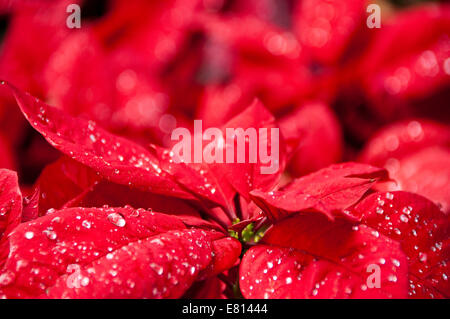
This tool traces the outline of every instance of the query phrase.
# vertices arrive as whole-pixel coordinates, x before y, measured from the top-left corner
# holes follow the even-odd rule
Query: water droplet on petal
[[[126,222],[122,215],[121,215],[118,213],[112,213],[107,216],[107,217],[110,222],[119,227],[124,227],[126,224]]]
[[[3,272],[5,273],[0,274],[0,286],[5,286],[10,284],[14,281],[15,277],[15,274],[9,271]]]
[[[30,239],[32,239],[34,237],[34,233],[30,231],[29,231],[25,233],[25,238]]]
[[[88,229],[92,228],[91,227],[91,223],[89,221],[85,220],[82,222],[82,226]]]
[[[43,233],[45,234],[47,238],[51,240],[55,240],[57,237],[57,236],[56,232],[50,229],[46,229],[48,230],[44,230]]]
[[[155,263],[151,263],[150,266],[150,268],[154,271],[159,275],[162,275],[164,271],[163,267]]]

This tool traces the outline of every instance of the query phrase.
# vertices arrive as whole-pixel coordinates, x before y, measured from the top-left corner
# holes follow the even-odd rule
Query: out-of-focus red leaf
[[[5,241],[12,230],[20,223],[22,212],[22,195],[18,183],[18,178],[15,172],[5,169],[0,169],[0,265],[3,263],[4,259],[8,253],[8,251],[5,246]]]
[[[63,0],[57,0],[53,1],[22,1],[13,8],[10,21],[1,51],[0,64],[0,78],[9,80],[14,82],[21,88],[32,92],[36,95],[42,96],[44,92],[42,80],[42,73],[50,56],[59,45],[68,35],[71,31],[66,24],[67,14],[66,9],[68,5],[77,1]],[[24,36],[24,30],[28,30],[27,36]]]
[[[293,17],[294,30],[300,42],[306,51],[311,55],[314,60],[328,65],[340,62],[347,54],[355,52],[348,52],[350,47],[355,51],[358,49],[353,42],[361,46],[362,39],[360,35],[356,41],[354,36],[358,36],[359,30],[369,31],[364,24],[366,17],[366,8],[368,4],[366,0],[304,0],[295,2]]]
[[[15,251],[8,257],[0,275],[2,279],[0,293],[9,298],[39,297],[48,298],[173,298],[180,297],[199,276],[199,272],[207,268],[214,261],[212,241],[221,239],[224,235],[218,232],[189,229],[177,217],[128,208],[110,208],[100,209],[72,208],[58,211],[17,227],[8,239],[10,249]]]
[[[158,125],[163,114],[167,111],[169,100],[164,87],[160,84],[154,71],[148,68],[148,56],[140,57],[140,52],[132,51],[127,48],[120,47],[110,52],[103,47],[90,28],[84,28],[78,32],[70,35],[52,56],[45,71],[44,77],[47,94],[52,102],[60,107],[69,114],[89,118],[96,121],[108,130],[136,139],[143,139],[147,141],[162,142],[162,133]]]
[[[450,179],[450,149],[441,147],[429,147],[405,157],[398,162],[394,162],[392,166],[388,166],[392,178],[395,182],[379,184],[376,189],[383,190],[403,190],[419,194],[434,201],[438,205],[446,212],[450,212],[450,189],[448,186]]]
[[[199,15],[200,24],[204,26],[207,34],[213,39],[229,49],[234,54],[226,61],[232,77],[232,83],[245,90],[238,95],[238,99],[232,102],[232,106],[237,106],[236,102],[245,103],[248,96],[259,98],[271,112],[278,111],[315,93],[322,95],[319,89],[319,83],[315,78],[302,55],[302,50],[294,34],[286,30],[248,15],[237,15],[229,17],[216,17],[209,15]],[[246,25],[246,32],[241,32],[242,25]],[[205,105],[213,110],[213,105]],[[233,108],[228,111],[238,110]]]
[[[402,249],[408,257],[409,273],[409,296],[415,298],[448,298],[450,294],[450,285],[448,280],[450,255],[450,223],[447,215],[432,202],[421,196],[409,192],[395,191],[397,192],[376,193],[372,194],[356,205],[353,213],[361,218],[361,222],[378,231],[382,234],[400,243]]]
[[[313,209],[325,214],[328,218],[333,219],[338,215],[343,215],[351,219],[355,219],[346,209],[360,200],[363,196],[376,182],[387,179],[388,175],[386,170],[368,165],[350,162],[333,165],[297,179],[279,191],[263,192],[259,190],[255,190],[251,192],[251,197],[271,220],[275,221],[294,213]]]
[[[11,147],[9,141],[3,137],[1,133],[0,134],[0,168],[12,169],[16,168],[15,167],[14,159]]]
[[[270,64],[281,64],[289,62],[295,63],[295,59],[299,58],[301,49],[297,40],[293,34],[286,30],[275,25],[249,15],[218,16],[208,15],[198,15],[199,21],[210,34],[212,38],[217,38],[226,43],[239,55],[259,61],[263,61]],[[239,32],[239,28],[244,24],[246,25],[246,32]]]
[[[342,133],[338,121],[336,117],[328,106],[322,103],[306,103],[297,110],[290,114],[282,118],[279,122],[280,128],[287,145],[290,145],[293,149],[294,155],[289,164],[289,170],[296,176],[304,175],[340,161],[342,154]]]
[[[385,127],[380,130],[367,142],[360,156],[361,161],[376,166],[390,168],[394,168],[399,160],[415,152],[427,147],[434,146],[439,146],[450,147],[450,127],[433,121],[421,119],[398,122]]]
[[[243,257],[240,270],[240,289],[245,298],[403,298],[407,296],[407,274],[408,270],[406,257],[397,242],[364,225],[356,226],[342,219],[331,221],[321,214],[306,214],[292,217],[280,222],[269,229],[263,239],[263,244],[251,248]],[[372,287],[368,278],[374,270],[368,270],[371,265],[379,266],[380,287]]]
[[[251,93],[251,89],[243,83],[237,81],[233,81],[224,85],[211,85],[206,87],[203,92],[197,112],[197,116],[201,118],[205,127],[220,127],[234,116],[235,116],[244,108],[251,103],[254,97]],[[221,112],[216,112],[219,108]]]
[[[376,114],[385,120],[389,120],[415,116],[425,116],[447,121],[450,119],[445,107],[449,98],[448,89],[450,78],[446,69],[445,62],[449,55],[448,36],[450,29],[450,5],[429,3],[409,10],[400,11],[393,19],[387,19],[366,50],[366,55],[362,58],[363,64],[357,68],[361,76],[359,80],[363,87],[369,101],[369,105]]]

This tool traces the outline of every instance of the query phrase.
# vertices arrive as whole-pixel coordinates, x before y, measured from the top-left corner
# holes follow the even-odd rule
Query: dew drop
[[[405,223],[407,223],[409,220],[407,216],[403,214],[400,215],[400,220]]]
[[[397,282],[397,277],[394,275],[389,275],[388,277],[388,281],[393,282]]]
[[[5,286],[10,284],[14,281],[15,277],[15,274],[9,271],[3,272],[5,273],[0,274],[0,285],[1,285]]]
[[[90,222],[86,220],[85,219],[82,223],[82,226],[85,228],[90,229],[91,227],[91,222]]]
[[[29,231],[25,233],[25,238],[28,239],[32,239],[34,237],[34,233],[30,231]]]
[[[122,215],[121,215],[117,213],[112,213],[107,216],[107,217],[110,222],[119,227],[124,227],[126,224],[126,222]]]
[[[163,267],[155,263],[151,263],[150,266],[150,268],[154,271],[159,275],[162,275],[164,271]]]
[[[84,287],[88,285],[90,280],[89,279],[88,277],[83,277],[81,281],[81,285]]]
[[[45,234],[47,238],[51,240],[55,240],[57,237],[57,236],[56,232],[50,229],[46,229],[48,230],[44,230],[43,233]]]

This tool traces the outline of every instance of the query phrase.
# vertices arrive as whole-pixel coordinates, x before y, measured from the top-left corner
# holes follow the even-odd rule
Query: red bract
[[[217,96],[211,96],[209,92],[202,102],[201,114],[205,114],[207,118],[221,117],[226,120],[231,116],[236,114],[239,109],[239,105],[245,104],[254,97],[258,97],[266,106],[269,110],[275,113],[279,112],[315,93],[320,97],[327,96],[329,89],[320,87],[320,82],[305,65],[308,61],[303,58],[301,48],[293,33],[285,30],[275,25],[259,20],[252,16],[244,15],[238,15],[224,18],[207,15],[201,15],[199,21],[205,28],[208,35],[232,53],[232,57],[225,56],[227,66],[231,74],[229,81],[224,85],[214,85],[209,87],[214,92],[225,95],[225,101],[218,101]],[[224,113],[219,115],[209,114],[210,110],[214,112],[214,105],[224,105]],[[227,97],[227,87],[233,92],[231,97]],[[246,25],[246,32],[242,32],[242,25]]]
[[[13,92],[20,107],[32,126],[44,136],[48,142],[64,154],[101,173],[104,178],[120,184],[130,185],[146,190],[150,190],[157,193],[170,194],[187,198],[191,196],[185,192],[160,169],[158,160],[148,151],[142,147],[126,139],[111,134],[98,126],[95,122],[69,116],[63,112],[47,105],[39,100],[27,94],[22,93],[13,87],[8,85]]]
[[[91,169],[69,158],[63,156],[55,162],[47,166],[43,171],[33,187],[30,196],[25,199],[24,210],[24,216],[25,220],[30,220],[46,214],[48,210],[60,209],[69,201],[83,193],[90,190],[93,186],[99,182],[101,178]],[[54,189],[54,185],[58,185],[58,189]]]
[[[235,214],[234,199],[236,192],[248,200],[250,191],[254,189],[270,190],[276,187],[284,168],[286,161],[286,154],[282,137],[280,137],[278,148],[279,155],[278,170],[271,174],[261,174],[261,167],[267,165],[260,162],[254,163],[237,163],[237,152],[234,153],[234,158],[233,163],[194,164],[190,163],[174,163],[169,151],[165,150],[157,149],[163,170],[168,172],[173,176],[188,189],[196,195],[218,204],[233,216]],[[264,128],[268,130],[266,138],[266,148],[271,149],[270,128],[276,128],[275,118],[257,99],[242,112],[223,125],[222,130],[223,136],[226,136],[226,128],[241,128],[245,130],[249,128],[259,129]],[[225,152],[227,145],[220,145],[218,141],[214,141]],[[233,137],[233,143],[236,144],[238,136]],[[236,176],[242,176],[242,178],[235,179]],[[258,140],[259,145],[264,141]],[[246,142],[246,148],[250,143]]]
[[[208,223],[199,218],[199,214],[195,207],[194,203],[163,195],[147,192],[110,182],[100,177],[91,169],[77,162],[66,157],[61,157],[58,161],[46,167],[33,188],[31,195],[25,200],[24,217],[25,221],[50,213],[57,209],[72,207],[99,207],[106,206],[117,207],[130,206],[136,208],[150,208],[156,211],[170,214],[181,215],[185,218],[191,217],[191,223],[203,225]],[[58,189],[54,191],[54,185],[58,185]]]
[[[450,127],[433,121],[421,119],[402,121],[387,126],[377,132],[366,144],[360,155],[360,161],[381,167],[385,167],[393,173],[395,171],[390,169],[396,166],[395,162],[424,148],[432,146],[439,146],[450,147]]]
[[[430,201],[421,196],[405,192],[389,192],[385,193],[376,193],[367,197],[354,208],[353,213],[361,217],[361,222],[371,227],[380,233],[400,243],[401,248],[408,258],[409,276],[409,296],[416,298],[448,298],[450,294],[450,285],[448,279],[449,272],[450,244],[449,236],[450,230],[450,223],[447,215]]]
[[[265,174],[261,173],[261,167],[265,165],[259,161],[256,163],[235,163],[228,163],[224,165],[217,165],[217,170],[222,170],[225,177],[237,192],[245,198],[249,200],[249,194],[252,189],[258,189],[269,190],[274,188],[277,184],[286,164],[286,152],[284,146],[284,142],[281,136],[280,136],[276,146],[279,154],[278,165],[278,169],[274,172],[270,174]],[[273,116],[257,99],[251,105],[238,115],[229,121],[223,126],[222,131],[225,133],[226,128],[242,128],[245,130],[249,128],[253,128],[257,130],[263,128],[268,130],[267,134],[265,138],[265,142],[261,139],[257,140],[259,145],[266,145],[267,149],[271,150],[271,129],[278,127]],[[243,178],[236,179],[235,176],[242,176]]]
[[[0,265],[2,265],[7,253],[4,248],[6,239],[10,232],[20,223],[22,212],[22,195],[19,188],[17,174],[14,172],[4,169],[0,169]]]
[[[407,274],[408,270],[406,258],[398,243],[363,225],[355,226],[344,220],[329,221],[325,216],[318,214],[304,214],[289,218],[273,226],[263,238],[263,245],[252,248],[244,255],[240,270],[240,284],[243,295],[248,298],[404,298],[407,294]],[[372,270],[368,271],[370,265],[378,265],[381,273],[380,288],[368,287],[368,278]]]
[[[389,183],[385,185],[380,185],[379,189],[390,190],[402,190],[414,192],[433,200],[443,207],[444,211],[448,211],[450,199],[449,191],[445,186],[450,179],[449,165],[450,159],[449,147],[450,143],[450,127],[433,121],[419,119],[395,123],[382,129],[374,135],[372,139],[368,141],[360,156],[360,160],[378,166],[384,166],[389,172],[395,183]]]
[[[431,4],[404,10],[382,1],[381,28],[372,28],[366,19],[372,14],[367,0],[187,0],[43,1],[0,1],[0,42],[0,78],[10,81],[0,83],[0,168],[0,204],[0,298],[357,298],[449,298],[450,133],[447,108],[450,69],[449,48],[449,5]],[[81,28],[71,28],[66,22],[69,4],[81,5]],[[191,136],[191,150],[184,147]],[[236,130],[230,139],[226,129]],[[178,163],[181,147],[184,162]]]
[[[126,139],[117,137],[100,128],[93,122],[74,118],[12,88],[20,106],[30,122],[53,145],[71,158],[64,157],[44,170],[26,201],[21,225],[14,228],[1,246],[4,266],[0,271],[0,293],[9,298],[138,298],[172,298],[186,296],[222,296],[221,285],[217,285],[217,277],[234,282],[237,269],[242,295],[249,298],[401,298],[409,296],[432,297],[447,297],[448,219],[435,205],[420,196],[403,193],[378,193],[367,196],[376,183],[388,180],[387,170],[353,162],[333,165],[297,179],[280,189],[280,178],[287,154],[281,143],[279,170],[274,174],[266,176],[260,174],[258,164],[206,164],[174,163],[169,150],[155,146],[148,150]],[[248,108],[228,122],[224,127],[254,127],[275,128],[275,118],[256,100]],[[241,221],[230,228],[248,249],[238,266],[242,246],[237,240],[224,236],[225,230],[237,216]],[[380,272],[379,286],[374,286],[370,274],[375,268]],[[387,205],[382,222],[378,219],[382,205]],[[170,183],[177,188],[162,188],[160,183]],[[125,170],[128,175],[116,174],[116,169]],[[14,225],[19,224],[20,214],[15,218]],[[416,224],[402,225],[413,219]],[[59,187],[58,192],[52,190],[56,183]],[[224,289],[229,295],[231,287]]]
[[[9,256],[1,273],[0,293],[8,297],[107,298],[129,297],[168,298],[180,297],[199,276],[213,275],[233,265],[240,251],[240,244],[233,239],[220,240],[224,235],[218,232],[188,229],[179,218],[147,211],[124,208],[87,209],[81,208],[74,208],[59,211],[21,225],[8,238],[10,252],[15,252]],[[224,246],[228,249],[222,249],[217,261],[213,250]],[[75,270],[75,274],[69,274]]]
[[[244,255],[240,270],[240,282],[242,293],[250,298],[403,298],[407,296],[415,298],[448,298],[450,287],[448,281],[450,249],[449,240],[450,224],[446,214],[430,201],[418,195],[404,192],[375,193],[364,199],[352,209],[352,215],[360,220],[360,226],[340,218],[332,222],[316,212],[297,214],[277,223],[269,229],[262,240],[263,245],[252,248]],[[380,271],[380,290],[369,286],[369,277],[375,268],[374,264]]]
[[[402,190],[414,192],[422,195],[432,200],[441,207],[447,213],[450,209],[450,189],[447,187],[450,180],[450,151],[448,148],[430,147],[414,153],[410,156],[404,158],[398,162],[398,166],[393,168],[392,178],[396,181],[396,184],[392,183],[385,185],[381,185],[380,190],[384,189],[391,190]]]
[[[265,214],[272,220],[275,221],[297,212],[305,211],[313,209],[324,214],[331,219],[343,214],[352,220],[353,218],[346,209],[360,200],[365,193],[378,181],[387,179],[387,171],[383,169],[377,168],[369,165],[354,163],[344,163],[342,164],[336,164],[297,179],[285,187],[278,191],[273,191],[268,193],[257,190],[251,192],[252,199],[263,209]]]
[[[5,168],[13,169],[15,164],[14,164],[11,146],[9,145],[8,141],[3,138],[1,134],[0,137],[0,167]]]
[[[119,132],[138,138],[144,132],[159,142],[161,133],[158,126],[158,122],[168,107],[169,100],[164,88],[156,80],[146,65],[147,57],[145,61],[133,55],[133,51],[124,49],[108,52],[90,30],[72,34],[53,54],[44,73],[44,81],[49,98],[71,115],[84,116],[97,121],[105,127],[115,132]]]

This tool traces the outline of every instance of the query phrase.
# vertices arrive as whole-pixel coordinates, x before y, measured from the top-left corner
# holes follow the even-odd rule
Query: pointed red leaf
[[[27,221],[43,215],[50,209],[53,210],[62,208],[66,203],[92,187],[101,180],[94,170],[68,157],[64,156],[55,162],[49,165],[44,169],[33,187],[32,194],[27,198],[28,202],[24,208],[27,213]]]
[[[240,195],[249,199],[249,193],[254,189],[271,190],[276,186],[283,171],[286,163],[284,144],[281,138],[281,134],[278,133],[278,141],[271,131],[273,129],[279,130],[274,117],[264,106],[259,100],[254,100],[252,104],[241,113],[233,118],[222,127],[223,134],[226,134],[226,129],[229,128],[255,129],[258,135],[258,149],[262,147],[259,132],[260,129],[266,129],[267,131],[265,146],[270,155],[272,145],[277,153],[274,160],[278,163],[271,163],[263,164],[258,154],[257,163],[250,163],[248,151],[245,163],[237,163],[236,157],[234,163],[217,164],[216,169],[222,171],[224,176]],[[273,165],[275,170],[269,173],[262,172],[262,168],[267,168],[269,164]],[[237,153],[236,142],[234,146],[235,152],[235,158]],[[246,150],[250,149],[247,142]],[[235,137],[234,141],[239,138]]]
[[[263,238],[263,244],[252,248],[244,255],[240,270],[240,286],[244,297],[249,298],[403,298],[407,296],[407,261],[397,242],[363,225],[355,226],[342,219],[336,219],[333,223],[321,214],[304,214],[289,218],[273,226]],[[379,269],[380,287],[372,286],[373,281],[369,277],[372,273],[371,266]]]
[[[155,151],[160,159],[162,169],[172,175],[181,186],[200,197],[219,204],[226,210],[234,215],[234,207],[233,200],[236,192],[247,198],[251,189],[258,188],[268,190],[272,189],[277,183],[285,165],[285,154],[282,141],[276,140],[274,145],[279,156],[274,158],[277,163],[264,163],[258,158],[257,163],[250,163],[248,153],[244,163],[237,163],[236,136],[233,141],[234,145],[227,145],[216,140],[216,148],[222,148],[225,162],[227,147],[234,147],[234,159],[232,163],[204,163],[200,164],[190,163],[175,163],[172,154],[169,150],[162,149],[155,146]],[[268,129],[266,146],[270,153],[272,145],[270,128],[275,128],[275,119],[257,99],[252,104],[222,127],[222,133],[225,140],[227,128],[236,129],[240,128],[244,130],[251,128],[256,130],[257,137],[259,140],[259,129],[264,128]],[[271,164],[278,167],[273,173],[264,174],[261,169]],[[249,149],[247,141],[245,147]]]
[[[24,211],[24,221],[30,220],[62,208],[75,207],[101,207],[105,206],[118,207],[130,206],[134,208],[141,208],[178,216],[183,219],[191,226],[218,228],[212,224],[201,219],[198,211],[195,207],[195,203],[177,198],[134,189],[102,179],[91,169],[67,157],[63,156],[56,162],[46,167],[33,188],[32,194],[26,200]]]
[[[181,199],[128,188],[128,187],[102,180],[76,197],[65,203],[63,208],[74,207],[102,207],[106,206],[113,207],[132,207],[136,209],[140,208],[176,216],[189,226],[212,229],[222,230],[222,228],[202,218],[196,203],[186,200]]]
[[[213,241],[211,248],[213,252],[213,259],[210,265],[202,272],[201,277],[206,278],[221,273],[235,265],[240,255],[241,251],[241,246],[240,242],[230,237],[226,237]]]
[[[129,244],[101,258],[83,266],[80,271],[80,288],[67,289],[67,281],[70,275],[62,275],[47,292],[46,297],[55,298],[177,298],[182,296],[198,276],[198,272],[206,266],[211,260],[210,242],[204,234],[196,230],[186,230],[182,231],[172,231]]]
[[[222,233],[194,229],[188,230],[180,219],[175,217],[147,211],[141,209],[121,208],[95,209],[73,208],[58,211],[20,225],[11,234],[8,241],[10,248],[14,253],[10,254],[0,274],[0,294],[10,298],[27,298],[31,297],[60,298],[179,298],[199,276],[199,272],[207,268],[214,261],[212,241],[224,238]]]
[[[43,135],[50,144],[66,155],[98,172],[105,178],[120,184],[128,185],[156,193],[169,194],[179,197],[192,198],[192,196],[179,188],[167,173],[161,170],[158,160],[148,151],[139,145],[125,139],[112,134],[97,126],[95,122],[73,117],[55,108],[49,106],[28,94],[23,93],[11,85],[6,84],[12,91],[23,113],[33,127]]]
[[[384,235],[400,242],[402,249],[408,257],[409,271],[409,296],[416,298],[434,298],[439,297],[450,298],[450,284],[448,278],[450,271],[448,264],[450,260],[450,222],[447,215],[432,202],[422,196],[402,191],[394,191],[396,192],[377,193],[372,194],[356,205],[353,212],[361,218],[361,222],[375,229]]]
[[[362,197],[376,182],[387,178],[387,170],[363,164],[348,162],[349,163],[336,164],[307,175],[297,179],[279,191],[275,191],[267,193],[257,190],[251,192],[251,197],[264,211],[267,216],[273,220],[278,220],[293,213],[310,209],[314,209],[323,213],[332,219],[338,214],[343,214],[352,219],[348,213],[342,211],[359,201]]]

